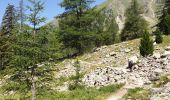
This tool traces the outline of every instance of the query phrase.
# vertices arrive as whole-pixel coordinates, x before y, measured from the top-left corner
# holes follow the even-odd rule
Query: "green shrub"
[[[152,55],[154,50],[153,41],[154,40],[151,40],[149,36],[150,36],[148,32],[146,30],[143,34],[140,44],[139,50],[140,48],[140,54],[145,57],[145,56]]]
[[[142,89],[144,88],[137,88],[133,89],[129,89],[127,95],[126,94],[123,100],[127,100],[130,96],[130,100],[149,100],[149,91],[147,90]]]
[[[165,30],[166,28],[165,32],[167,32],[164,34],[169,35],[170,33],[170,15],[167,15],[165,18]]]
[[[158,30],[157,30],[155,34],[156,35],[155,42],[158,44],[162,43],[163,41],[162,33]]]

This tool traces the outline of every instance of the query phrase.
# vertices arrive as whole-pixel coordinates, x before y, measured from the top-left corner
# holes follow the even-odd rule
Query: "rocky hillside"
[[[126,10],[130,5],[131,0],[107,0],[107,1],[96,8],[100,9],[103,8],[108,9],[112,9],[114,11],[115,19],[118,25],[120,30],[123,28],[125,20],[125,12]],[[164,0],[138,0],[139,4],[143,11],[142,17],[143,16],[149,23],[150,27],[154,26],[157,22],[157,17],[159,16],[156,16],[156,12],[158,12],[161,8],[162,4]]]
[[[125,21],[125,12],[126,10],[130,5],[131,0],[106,0],[103,4],[99,5],[96,7],[96,11],[100,11],[104,10],[108,11],[109,10],[113,10],[113,15],[115,18],[115,20],[119,27],[119,32],[123,29]],[[151,29],[155,24],[156,24],[158,20],[156,14],[157,16],[158,10],[159,12],[162,6],[162,4],[164,0],[138,0],[139,4],[143,11],[142,17],[143,16],[149,23]],[[53,20],[49,23],[47,24],[54,27],[58,27],[58,16],[57,18]]]
[[[138,39],[130,41],[112,45],[108,46],[103,46],[99,48],[95,48],[92,52],[92,53],[85,54],[81,56],[77,57],[80,61],[80,66],[81,78],[82,82],[81,83],[89,87],[95,87],[99,88],[105,86],[107,86],[113,84],[125,84],[124,89],[126,89],[138,87],[147,89],[156,90],[154,86],[155,82],[159,81],[161,76],[168,75],[170,74],[170,41],[170,37],[165,35],[164,39],[165,39],[163,43],[159,45],[154,43],[155,47],[155,51],[153,55],[146,58],[141,57],[139,54],[138,45],[139,47],[139,41]],[[68,59],[56,64],[55,66],[58,70],[59,71],[55,73],[55,79],[59,79],[62,77],[66,77],[68,78],[74,76],[76,72],[75,69],[76,69],[73,65],[76,60],[74,59]],[[60,86],[56,88],[57,90],[62,91],[67,91],[70,81],[67,80]],[[128,59],[133,61],[135,65],[133,68],[133,72],[131,72],[127,69],[126,68],[128,63]],[[156,95],[157,92],[153,92],[151,93],[152,97],[152,100],[156,100],[154,99],[160,98],[161,95]],[[162,90],[161,89],[170,87],[167,84],[166,87],[161,87],[158,92]],[[166,98],[170,96],[168,93],[165,97]],[[170,78],[169,81],[170,83]]]
[[[80,62],[80,79],[81,79],[80,83],[87,87],[94,88],[99,88],[111,85],[124,84],[123,89],[125,95],[129,89],[133,89],[137,87],[143,88],[150,92],[149,93],[151,100],[168,100],[170,96],[170,59],[170,36],[164,36],[164,40],[162,44],[154,44],[155,51],[153,56],[151,56],[144,58],[139,55],[139,44],[140,40],[138,39],[112,45],[99,47],[94,49],[91,53],[87,53],[78,57],[74,59],[67,59],[63,61],[50,64],[39,64],[39,68],[44,65],[47,66],[52,66],[53,70],[53,80],[42,83],[50,87],[54,91],[65,93],[69,93],[69,86],[73,81],[74,77],[76,73],[76,68],[74,67],[74,63],[78,58]],[[10,78],[10,74],[0,79],[0,87],[2,87],[6,84],[6,80]],[[134,72],[130,72],[129,69],[126,69],[128,62],[128,60],[132,60],[134,64],[133,71]],[[15,91],[8,92],[2,95],[0,90],[0,95],[5,96],[14,95]],[[164,79],[160,77],[165,76]]]

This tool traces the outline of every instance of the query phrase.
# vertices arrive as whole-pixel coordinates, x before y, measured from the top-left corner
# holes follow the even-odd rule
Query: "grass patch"
[[[167,84],[169,81],[170,83],[170,78],[169,80],[167,76],[169,75],[164,75],[166,76],[161,76],[159,81],[157,81],[153,82],[153,87],[154,87],[158,88],[163,86]]]
[[[127,94],[124,96],[122,100],[128,100],[126,99],[135,100],[149,100],[149,91],[142,88],[136,88],[134,89],[129,89]]]
[[[160,43],[160,46],[165,47],[165,46],[169,46],[170,44],[170,35],[164,35],[163,37],[163,41],[161,45]]]
[[[122,87],[124,85],[111,85],[109,86],[103,87],[99,89],[92,88],[88,88],[83,86],[80,87],[75,89],[75,90],[67,92],[61,92],[55,93],[57,92],[52,92],[52,91],[48,93],[44,93],[43,95],[39,95],[37,99],[38,100],[47,100],[45,99],[52,100],[103,100],[110,94],[116,91]]]
[[[122,84],[120,85],[112,85],[100,88],[101,89],[92,88],[81,86],[80,86],[74,90],[73,91],[63,92],[57,92],[53,90],[48,90],[44,89],[40,90],[37,91],[37,95],[36,100],[104,100],[107,96],[116,91],[120,89],[123,85]],[[24,94],[18,92],[15,94],[10,96],[6,96],[2,97],[1,95],[0,99],[4,100],[7,99],[14,100],[12,99],[17,100],[30,100],[31,96],[30,91],[27,95],[26,93],[27,96],[23,97],[22,95]]]

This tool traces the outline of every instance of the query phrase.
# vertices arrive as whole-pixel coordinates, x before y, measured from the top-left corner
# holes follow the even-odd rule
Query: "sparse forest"
[[[132,0],[128,5],[124,5],[121,0],[116,3],[117,7],[112,7],[114,3],[112,0],[106,0],[103,4],[96,6],[91,6],[98,0],[61,0],[61,2],[57,5],[65,11],[55,17],[56,22],[46,22],[46,16],[43,16],[43,12],[46,8],[46,3],[41,0],[19,0],[18,4],[8,4],[4,13],[0,27],[0,97],[3,100],[9,99],[26,100],[104,100],[111,94],[122,89],[126,86],[125,79],[128,77],[133,77],[130,73],[140,76],[141,73],[146,73],[144,72],[137,71],[143,68],[147,68],[149,74],[147,78],[152,76],[148,65],[153,63],[158,65],[150,65],[151,66],[157,66],[161,63],[161,67],[170,64],[169,60],[170,50],[167,46],[170,46],[170,1],[166,0],[162,3],[163,7],[158,9],[160,15],[156,15],[156,10],[154,13],[157,20],[156,25],[151,26],[148,20],[152,19],[145,15],[150,11],[138,0]],[[144,91],[143,94],[147,96],[149,93],[143,88],[134,88],[134,90],[127,90],[125,95],[121,98],[125,100],[130,97],[134,100],[136,100],[136,95],[141,95],[138,97],[145,98],[142,94],[138,93],[140,91]],[[158,76],[153,76],[155,80],[145,84],[152,84],[156,86],[170,82],[170,79],[165,78],[155,79]],[[125,73],[125,71],[114,69],[115,66],[119,66],[123,68],[128,63],[128,68],[135,71]],[[158,54],[158,52],[162,52],[165,47],[167,47],[164,55]],[[163,62],[162,58],[166,58],[167,62]],[[123,25],[123,29],[120,31],[120,25]],[[105,84],[100,83],[99,80],[106,82]],[[61,91],[68,87],[67,91]],[[90,73],[95,70],[98,70],[92,74]],[[107,75],[103,77],[99,77],[105,74]],[[161,80],[166,81],[161,84]],[[116,21],[116,17],[120,19]],[[159,73],[158,69],[154,69]],[[155,74],[159,76],[163,74]],[[129,57],[134,55],[135,57]],[[157,62],[154,62],[156,58]],[[163,70],[167,68],[162,68]]]

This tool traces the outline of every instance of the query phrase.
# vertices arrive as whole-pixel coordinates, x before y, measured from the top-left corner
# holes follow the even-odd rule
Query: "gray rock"
[[[128,53],[132,50],[128,49],[125,49],[124,52],[126,53]]]
[[[115,53],[114,51],[110,53],[110,56],[116,56],[116,51]]]
[[[166,51],[170,51],[170,46],[169,46],[165,48]]]
[[[130,61],[134,64],[136,64],[138,61],[138,57],[137,56],[133,56],[129,58],[128,61]]]
[[[153,56],[155,59],[159,59],[161,57],[160,53],[154,53]]]

